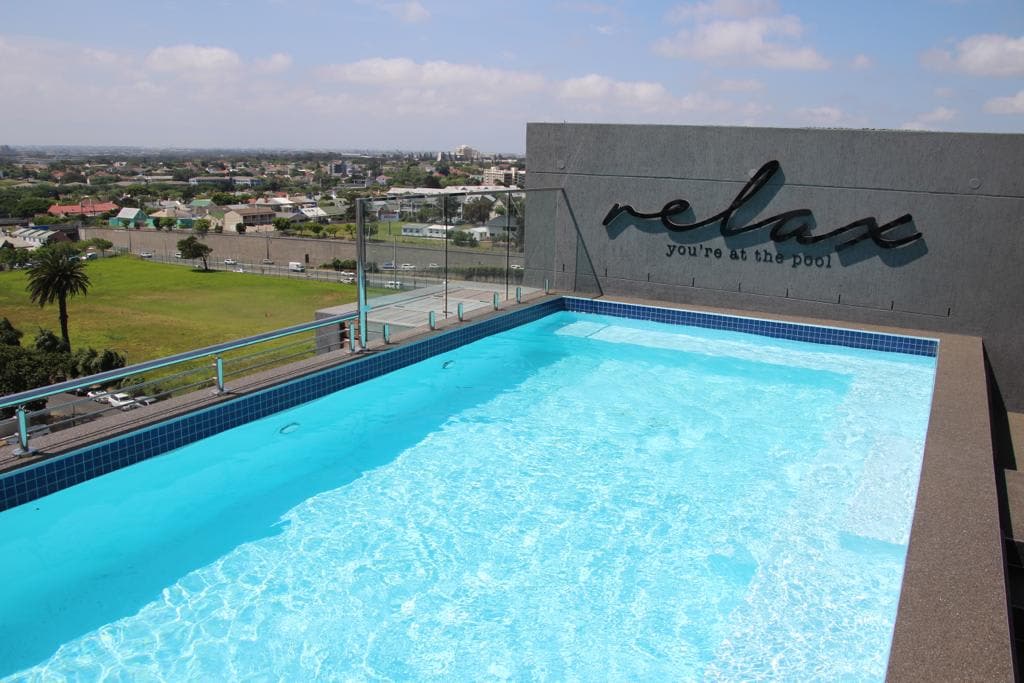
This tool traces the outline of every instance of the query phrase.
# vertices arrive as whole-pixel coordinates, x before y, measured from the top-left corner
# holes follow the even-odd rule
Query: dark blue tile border
[[[565,297],[565,310],[584,313],[591,313],[673,324],[727,330],[798,341],[934,357],[938,350],[938,340],[934,339],[896,335],[744,317],[656,307],[601,300]]]
[[[329,394],[478,340],[564,310],[744,332],[787,339],[928,356],[937,355],[937,340],[840,329],[571,297],[562,297],[442,333],[429,338],[309,375],[117,437],[0,476],[0,510],[4,510],[199,440],[234,427]]]

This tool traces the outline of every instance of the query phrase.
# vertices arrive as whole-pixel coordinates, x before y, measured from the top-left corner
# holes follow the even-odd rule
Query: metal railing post
[[[432,330],[436,329],[436,316],[435,311],[431,310],[428,315],[428,320],[429,328]]]
[[[359,338],[360,348],[365,350],[367,346],[367,314],[368,310],[366,292],[366,275],[365,270],[367,250],[366,252],[365,198],[357,198],[356,203],[357,241],[356,249],[357,253],[357,280],[359,328]]]
[[[225,391],[224,383],[223,360],[222,356],[216,356],[215,359],[216,377],[217,389],[218,393],[224,393]]]
[[[499,307],[499,293],[494,291],[492,299],[493,309],[498,311]]]
[[[522,288],[520,287],[516,287],[515,294],[516,303],[518,304],[522,303]]]
[[[391,338],[390,323],[385,322],[382,327],[382,331],[383,339],[385,344],[390,344]]]
[[[464,308],[463,303],[459,302],[457,306],[457,316],[459,321],[464,321]]]
[[[19,449],[17,454],[22,455],[31,453],[29,446],[29,442],[28,423],[26,411],[24,406],[19,406],[16,410],[18,425]]]
[[[544,284],[544,289],[545,295],[546,295],[550,294],[549,279],[545,277]]]

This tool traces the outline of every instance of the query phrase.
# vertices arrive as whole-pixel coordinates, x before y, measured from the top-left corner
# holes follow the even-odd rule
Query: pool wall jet
[[[1024,242],[1021,219],[1024,214],[1024,135],[727,127],[532,123],[527,126],[528,188],[560,191],[532,194],[527,205],[526,284],[538,287],[549,277],[555,290],[821,318],[983,337],[1008,408],[1024,410],[1024,366],[1016,358],[1024,329],[1024,270],[1020,263]]]

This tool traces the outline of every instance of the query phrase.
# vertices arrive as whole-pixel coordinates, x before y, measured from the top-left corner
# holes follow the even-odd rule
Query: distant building
[[[227,176],[199,176],[188,179],[189,184],[193,186],[206,185],[217,185],[223,187],[229,187],[231,184],[231,178]]]
[[[23,248],[31,251],[47,245],[59,242],[68,242],[72,240],[65,232],[50,229],[39,226],[20,228],[4,233],[2,243],[10,248]]]
[[[478,159],[481,155],[479,151],[467,145],[459,145],[454,151],[454,157],[459,160],[463,160],[470,161]]]
[[[483,183],[486,185],[492,184],[515,185],[520,185],[520,178],[523,174],[517,168],[513,167],[506,169],[495,166],[493,166],[483,172]]]
[[[268,232],[273,230],[273,221],[277,214],[271,208],[260,206],[231,209],[224,214],[222,225],[224,232],[237,232],[236,225],[242,223],[246,232]]]
[[[74,215],[87,216],[97,216],[110,211],[114,211],[119,209],[118,205],[112,202],[95,202],[89,200],[81,203],[66,205],[55,204],[49,207],[48,213],[55,216],[70,216]]]
[[[140,208],[125,207],[115,217],[110,219],[110,225],[115,226],[140,228],[153,225],[152,221],[146,213]]]
[[[457,228],[453,226],[446,226],[437,224],[407,223],[402,225],[402,235],[406,236],[444,239],[448,233]]]
[[[305,206],[298,209],[290,219],[294,222],[311,222],[326,223],[328,219],[328,214],[321,208],[316,206],[310,207]]]

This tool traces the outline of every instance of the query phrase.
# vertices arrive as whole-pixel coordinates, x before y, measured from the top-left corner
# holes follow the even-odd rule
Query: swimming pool
[[[1,513],[0,612],[10,638],[0,639],[0,674],[38,677],[75,671],[90,679],[104,673],[133,678],[319,677],[464,678],[883,678],[919,473],[935,366],[935,358],[820,345],[604,316],[560,312],[380,377]]]

